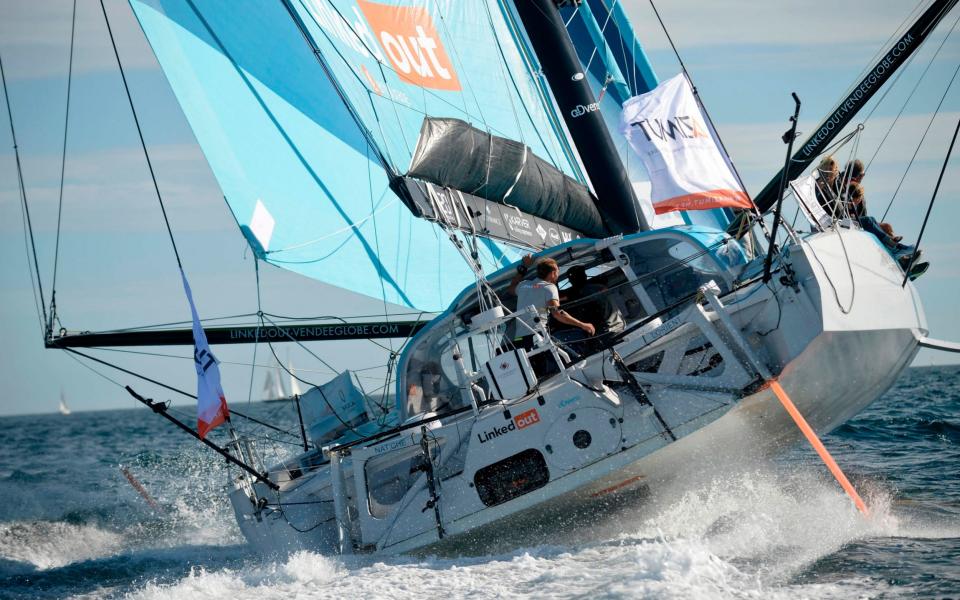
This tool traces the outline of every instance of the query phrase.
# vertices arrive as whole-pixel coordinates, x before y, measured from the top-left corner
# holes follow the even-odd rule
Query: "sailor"
[[[533,256],[528,254],[524,258],[508,288],[509,292],[517,296],[517,311],[519,315],[514,335],[514,345],[529,351],[534,347],[534,332],[538,330],[538,324],[534,322],[535,316],[524,310],[530,306],[534,307],[541,322],[546,324],[551,314],[558,322],[582,329],[588,337],[596,334],[594,325],[580,321],[560,308],[559,292],[556,284],[560,273],[558,263],[550,258],[543,258],[535,262],[537,278],[533,280],[523,280],[534,262]],[[542,374],[547,364],[544,353],[531,358],[531,363],[535,371]]]
[[[582,330],[572,329],[576,336],[566,340],[579,355],[589,354],[599,349],[602,345],[602,339],[623,330],[624,322],[621,313],[606,294],[607,288],[599,282],[589,280],[585,268],[580,264],[567,269],[566,276],[571,285],[563,291],[562,298],[567,307],[567,313],[584,322],[594,325],[596,338],[581,342],[584,336]]]
[[[866,208],[863,189],[859,182],[851,180],[849,184],[845,188],[843,197],[847,212],[851,218],[858,219],[862,218],[866,216]]]
[[[818,174],[815,191],[817,199],[820,204],[827,213],[836,217],[839,210],[838,203],[839,192],[838,188],[839,170],[836,160],[832,156],[828,156],[822,159],[817,169]]]
[[[861,160],[855,159],[846,165],[840,177],[840,183],[842,195],[846,195],[847,188],[855,184],[861,184],[863,178],[865,173],[865,168]]]
[[[921,252],[916,252],[915,246],[901,243],[902,237],[895,234],[893,226],[886,222],[879,222],[873,217],[867,214],[864,190],[861,183],[865,172],[863,164],[860,160],[856,160],[846,165],[843,176],[843,184],[845,188],[843,196],[849,215],[857,220],[863,230],[873,234],[886,248],[904,270],[910,269],[910,277],[914,279],[925,272],[929,267],[929,263],[920,261]]]

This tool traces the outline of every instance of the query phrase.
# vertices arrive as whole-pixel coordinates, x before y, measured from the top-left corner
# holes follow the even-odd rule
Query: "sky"
[[[189,315],[173,257],[97,2],[79,2],[57,279],[57,305],[63,325],[72,330],[100,330],[183,320]],[[902,1],[854,0],[831,7],[827,14],[810,3],[670,0],[657,6],[717,129],[751,193],[757,193],[783,164],[785,148],[780,139],[793,108],[791,91],[803,100],[799,131],[808,133],[833,108],[918,3]],[[255,312],[256,291],[252,258],[196,142],[126,2],[105,1],[180,252],[184,257],[200,314],[206,318]],[[131,407],[135,403],[116,383],[127,384],[158,399],[183,400],[99,366],[96,374],[63,352],[44,349],[17,187],[16,166],[4,102],[0,128],[0,327],[5,334],[0,372],[5,384],[0,400],[0,415],[55,411],[61,392],[74,411]],[[937,115],[933,115],[960,60],[960,32],[948,37],[936,57],[932,56],[960,15],[955,9],[924,46],[865,125],[858,156],[866,161],[876,152],[865,182],[870,212],[881,212],[900,186],[887,219],[909,240],[915,240],[960,112],[960,82],[949,88]],[[63,138],[72,2],[65,0],[0,2],[0,53],[6,74],[45,293],[51,289]],[[952,157],[922,243],[931,271],[918,281],[932,337],[960,341],[955,297],[960,293],[960,242],[952,233],[960,219],[960,157]],[[383,308],[376,302],[269,266],[260,271],[264,306],[273,313],[303,316],[333,314],[374,315]],[[259,395],[264,371],[251,378],[250,362],[267,365],[267,348],[228,346],[215,349],[222,362],[225,391],[235,409]],[[196,385],[189,348],[144,349],[173,357],[124,353],[122,363],[189,391]],[[624,1],[657,74],[664,80],[679,72],[679,64],[646,0]],[[370,387],[383,383],[375,368],[384,365],[384,354],[368,342],[312,343],[311,348],[335,368],[364,368]],[[332,372],[295,348],[289,355],[303,377],[317,384],[329,378]],[[956,363],[960,356],[921,350],[915,365]],[[903,175],[924,131],[933,122],[909,172]],[[883,147],[878,144],[896,119],[896,124]],[[118,358],[117,353],[98,352],[105,360]],[[288,348],[278,350],[286,361]]]

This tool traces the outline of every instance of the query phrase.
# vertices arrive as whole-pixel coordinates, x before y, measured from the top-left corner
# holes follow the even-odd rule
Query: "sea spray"
[[[869,503],[873,516],[864,520],[808,448],[800,445],[776,462],[706,461],[693,464],[683,479],[664,486],[650,481],[635,505],[597,521],[568,521],[558,534],[543,541],[519,539],[474,556],[373,556],[327,557],[308,552],[266,557],[254,554],[242,540],[233,519],[222,461],[158,423],[149,410],[72,414],[67,424],[60,415],[2,418],[0,430],[8,451],[0,455],[0,494],[11,500],[0,511],[0,531],[16,532],[0,560],[0,598],[124,597],[147,598],[220,598],[255,597],[259,599],[385,597],[392,599],[465,596],[472,598],[742,598],[960,596],[960,447],[951,432],[960,411],[960,368],[911,369],[886,396],[823,440]],[[130,466],[164,510],[153,511],[123,478],[117,464]],[[250,405],[253,416],[269,418],[275,407]]]

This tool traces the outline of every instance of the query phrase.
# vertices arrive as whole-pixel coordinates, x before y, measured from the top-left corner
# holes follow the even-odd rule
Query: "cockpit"
[[[562,270],[558,283],[562,308],[586,319],[596,319],[597,339],[606,334],[605,344],[615,343],[619,333],[653,315],[672,316],[705,284],[713,280],[724,294],[732,289],[748,259],[738,243],[722,232],[697,226],[655,231],[599,241],[581,239],[547,251],[539,255],[555,259]],[[463,292],[449,309],[415,337],[401,359],[397,398],[401,420],[493,402],[495,395],[482,371],[491,360],[513,350],[510,330],[512,315],[527,308],[516,306],[516,298],[507,291],[515,272],[516,264],[489,277],[489,297],[479,298],[476,285]],[[543,323],[544,330],[563,344],[565,335],[561,326]],[[577,358],[598,350],[602,343],[578,347]]]

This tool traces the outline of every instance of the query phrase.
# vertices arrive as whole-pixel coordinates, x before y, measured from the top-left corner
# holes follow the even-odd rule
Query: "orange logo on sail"
[[[413,84],[428,88],[457,91],[461,88],[453,66],[441,42],[427,9],[420,7],[403,7],[384,5],[362,0],[357,0],[359,6],[374,32],[387,57],[400,78]]]

